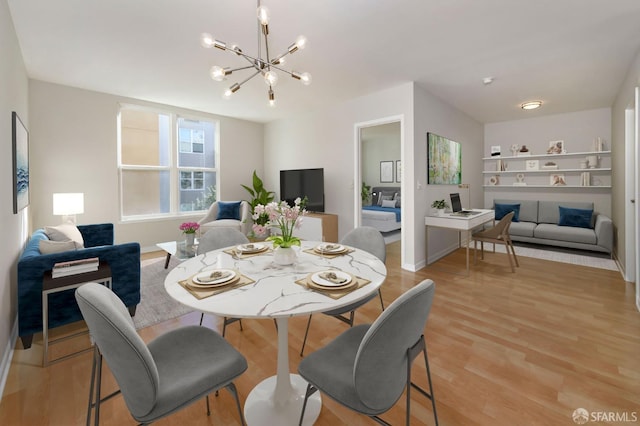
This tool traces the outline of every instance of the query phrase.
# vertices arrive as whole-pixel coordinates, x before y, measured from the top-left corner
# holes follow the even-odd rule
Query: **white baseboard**
[[[8,376],[14,351],[18,336],[18,321],[16,316],[11,332],[8,344],[7,345],[0,361],[0,400],[2,399],[4,390]]]

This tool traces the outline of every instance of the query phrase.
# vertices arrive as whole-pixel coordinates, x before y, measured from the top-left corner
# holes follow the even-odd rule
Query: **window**
[[[218,123],[214,121],[183,117],[169,112],[162,112],[127,105],[120,108],[119,121],[119,167],[121,191],[121,216],[123,220],[162,216],[169,216],[189,212],[206,210],[216,199],[217,182]]]

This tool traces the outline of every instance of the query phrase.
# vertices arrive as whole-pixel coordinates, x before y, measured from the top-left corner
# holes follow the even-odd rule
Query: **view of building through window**
[[[170,112],[160,112],[132,106],[121,106],[119,121],[119,166],[121,189],[121,213],[123,219],[140,218],[177,214],[185,212],[206,210],[216,199],[217,178],[218,122],[182,117]]]

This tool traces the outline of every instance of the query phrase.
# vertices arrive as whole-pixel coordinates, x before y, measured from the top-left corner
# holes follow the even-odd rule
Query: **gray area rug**
[[[163,321],[178,317],[192,311],[193,310],[179,303],[170,297],[166,292],[164,288],[164,281],[169,271],[174,267],[180,263],[180,261],[172,258],[169,264],[168,269],[164,269],[165,257],[160,258],[141,261],[141,301],[137,308],[135,316],[133,318],[136,329],[139,329],[153,325]]]
[[[521,256],[572,264],[616,271],[619,270],[615,261],[608,255],[604,253],[592,252],[588,251],[546,247],[542,248],[539,246],[518,242],[514,243],[516,255]],[[496,245],[496,252],[506,253],[504,245]],[[485,249],[492,250],[492,244],[486,244]]]

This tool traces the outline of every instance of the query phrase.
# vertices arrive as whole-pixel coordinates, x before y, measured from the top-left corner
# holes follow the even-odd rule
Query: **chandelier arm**
[[[293,76],[293,74],[292,72],[271,63],[270,66],[278,70],[290,75],[291,76]]]
[[[228,73],[230,73],[242,70],[254,68],[255,70],[255,66],[252,62],[252,64],[248,66],[231,69],[230,69]]]
[[[250,80],[257,75],[261,73],[261,71],[259,70],[252,74],[244,80],[242,82],[238,83],[237,83],[239,87],[241,86]]]

